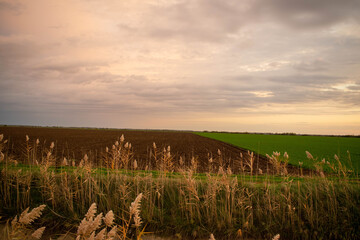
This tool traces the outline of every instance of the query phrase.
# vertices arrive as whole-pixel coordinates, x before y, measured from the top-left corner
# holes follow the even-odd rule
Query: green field
[[[313,164],[307,159],[305,151],[309,151],[315,158],[321,159],[325,158],[328,162],[335,162],[334,155],[337,154],[342,162],[348,166],[352,165],[355,171],[359,172],[360,168],[360,138],[350,137],[339,137],[317,136],[282,135],[247,134],[221,133],[197,132],[196,134],[218,140],[265,155],[267,154],[271,155],[273,151],[281,152],[282,154],[286,151],[289,156],[289,162],[297,166],[300,160],[307,168]],[[351,163],[350,163],[347,151],[349,151],[351,159]]]

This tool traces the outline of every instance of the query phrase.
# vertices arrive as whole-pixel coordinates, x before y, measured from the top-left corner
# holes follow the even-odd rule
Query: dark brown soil
[[[26,145],[25,135],[29,135],[31,145],[35,143],[36,139],[40,139],[40,144],[44,149],[49,148],[50,142],[55,142],[55,154],[58,159],[64,158],[80,160],[86,153],[92,161],[99,161],[103,155],[106,147],[111,148],[115,141],[119,139],[123,133],[125,137],[125,142],[131,142],[134,156],[140,167],[144,167],[151,162],[150,152],[154,141],[159,149],[166,148],[171,145],[171,153],[175,157],[175,161],[179,161],[180,156],[184,159],[187,165],[191,164],[191,158],[195,157],[199,164],[199,171],[208,171],[208,160],[212,155],[213,161],[213,165],[215,169],[222,165],[225,171],[229,165],[234,173],[240,172],[240,152],[243,156],[243,162],[245,163],[249,157],[246,150],[215,140],[203,137],[189,132],[173,131],[130,130],[98,129],[60,128],[0,126],[0,134],[4,133],[4,138],[9,140],[8,152],[18,158],[24,157],[24,153]],[[272,173],[272,169],[266,157],[255,154],[254,173],[258,173],[260,168],[264,172]],[[299,172],[298,167],[289,166],[288,171],[295,174]],[[221,152],[221,156],[218,155],[218,148]],[[247,167],[246,171],[250,171]]]

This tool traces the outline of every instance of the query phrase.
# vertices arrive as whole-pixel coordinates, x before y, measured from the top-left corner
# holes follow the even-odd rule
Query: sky
[[[61,0],[0,0],[0,124],[19,125],[152,129],[163,129],[256,132],[290,132],[310,134],[360,134],[360,0],[354,0],[172,0]]]

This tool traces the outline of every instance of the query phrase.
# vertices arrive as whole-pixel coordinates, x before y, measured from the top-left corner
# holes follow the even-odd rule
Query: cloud
[[[314,86],[318,87],[329,86],[327,85],[338,83],[343,81],[343,77],[328,75],[311,75],[295,74],[297,75],[277,76],[271,77],[269,80],[273,82],[279,83],[287,85],[294,87],[301,86]]]
[[[155,39],[176,39],[184,41],[220,42],[227,38],[229,34],[236,32],[242,26],[247,22],[247,11],[249,1],[243,1],[240,3],[237,1],[224,1],[220,2],[215,0],[201,0],[197,1],[180,1],[169,4],[153,4],[148,7],[143,15],[144,21],[134,25],[134,23],[118,23],[119,30],[134,34],[142,34]]]
[[[21,112],[34,112],[47,119],[46,113],[70,124],[72,116],[79,116],[84,122],[89,115],[101,125],[102,120],[96,116],[121,118],[123,122],[155,121],[160,119],[164,122],[180,122],[195,116],[231,116],[235,119],[247,116],[272,116],[274,112],[279,113],[286,107],[291,115],[301,112],[322,114],[332,112],[337,115],[341,108],[358,113],[359,101],[360,38],[353,32],[360,26],[358,14],[359,2],[350,0],[340,1],[305,1],[283,0],[267,1],[251,0],[247,1],[187,0],[163,1],[122,1],[108,0],[104,2],[79,0],[74,3],[62,2],[50,5],[48,1],[38,0],[30,4],[25,1],[15,2],[22,9],[21,15],[13,16],[17,5],[1,4],[0,43],[0,112],[13,112],[13,116],[18,119]]]
[[[32,41],[26,36],[11,36],[1,37],[0,35],[0,61],[4,61],[3,62],[22,59],[32,56],[36,55],[35,51],[37,47],[36,44]]]
[[[21,3],[16,0],[1,0],[0,3],[0,12],[2,11],[7,12],[9,11],[14,13],[16,14],[20,14],[23,9],[23,7]]]
[[[299,71],[304,72],[315,72],[327,70],[328,64],[327,62],[320,59],[315,59],[317,60],[309,61],[301,61],[294,64],[293,65],[294,68]]]
[[[360,22],[360,18],[358,12],[360,12],[360,3],[356,0],[319,0],[315,1],[309,0],[302,1],[292,0],[285,0],[263,1],[259,0],[249,1],[241,1],[229,0],[225,1],[207,0],[200,0],[196,1],[188,0],[182,1],[175,1],[168,4],[153,4],[144,10],[142,16],[144,21],[138,22],[124,22],[118,23],[119,29],[133,36],[147,36],[153,39],[167,40],[196,41],[214,43],[220,43],[231,38],[233,35],[237,35],[245,28],[252,28],[257,25],[272,23],[278,26],[285,26],[302,31],[316,29],[323,29],[343,22],[352,21]]]
[[[269,18],[270,19],[297,29],[315,29],[327,27],[343,21],[352,20],[359,22],[360,18],[358,13],[360,10],[360,2],[356,0],[319,0],[315,1],[309,0],[300,1],[294,0],[275,0],[273,1],[256,1],[253,7],[253,10],[265,19]]]

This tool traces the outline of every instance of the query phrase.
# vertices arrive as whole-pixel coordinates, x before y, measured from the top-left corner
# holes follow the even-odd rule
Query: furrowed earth
[[[156,143],[157,149],[162,149],[171,146],[171,153],[174,158],[175,163],[179,161],[180,155],[184,160],[186,165],[190,166],[192,156],[198,161],[198,172],[207,171],[210,157],[213,159],[213,166],[223,166],[224,170],[229,166],[234,173],[240,172],[240,155],[243,154],[243,165],[249,160],[248,150],[239,148],[229,144],[197,135],[190,132],[176,131],[133,130],[111,129],[60,128],[52,127],[44,127],[0,126],[0,134],[4,134],[4,138],[9,140],[9,146],[8,153],[12,155],[17,159],[21,159],[26,154],[24,150],[26,146],[25,136],[28,135],[30,139],[30,145],[35,143],[36,139],[40,139],[40,144],[44,149],[49,147],[51,142],[55,143],[55,150],[54,154],[59,161],[64,157],[80,161],[86,153],[91,161],[97,162],[101,161],[107,147],[111,148],[114,143],[124,134],[125,142],[132,143],[133,159],[136,159],[139,167],[144,169],[146,165],[151,165],[151,153],[153,150],[153,143]],[[254,153],[254,173],[273,173],[273,169],[267,158],[264,156]],[[295,166],[289,165],[288,170],[290,174],[299,174],[299,168]],[[221,156],[218,155],[218,148],[221,152]]]

